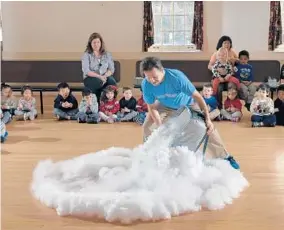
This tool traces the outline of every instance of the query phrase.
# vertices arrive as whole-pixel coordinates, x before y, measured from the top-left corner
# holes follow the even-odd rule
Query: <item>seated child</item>
[[[123,90],[123,96],[120,100],[119,102],[120,106],[120,111],[118,114],[119,120],[123,122],[124,121],[133,121],[133,118],[137,116],[138,114],[138,112],[136,110],[137,101],[136,100],[133,96],[132,93],[131,88],[127,87],[124,87]]]
[[[231,82],[236,84],[239,90],[240,84],[240,83],[238,79],[233,76],[233,68],[229,61],[228,60],[228,53],[227,49],[223,48],[220,48],[217,52],[217,58],[216,62],[213,66],[212,69],[213,77],[212,81],[213,89],[213,94],[216,95],[218,90],[219,85],[220,83]]]
[[[54,115],[56,116],[57,120],[77,120],[78,107],[78,103],[77,100],[70,90],[70,88],[68,84],[64,82],[62,83],[61,83],[57,86],[58,90],[58,94],[54,101]]]
[[[84,88],[82,92],[82,97],[83,97],[79,105],[79,113],[77,114],[78,120],[79,123],[83,123],[96,124],[99,122],[98,105],[97,98],[95,94],[92,94],[92,92],[90,89],[86,88]]]
[[[277,88],[277,98],[274,102],[274,109],[276,117],[276,125],[283,126],[284,126],[284,83]]]
[[[239,79],[240,83],[240,98],[245,101],[245,106],[249,112],[250,109],[250,105],[253,99],[256,92],[256,87],[253,82],[253,71],[252,67],[249,63],[248,65],[249,57],[249,52],[245,50],[239,52],[239,61],[234,68],[235,74],[235,76]]]
[[[220,110],[218,108],[218,103],[216,99],[213,95],[213,89],[211,84],[206,84],[203,86],[202,95],[208,107],[210,119],[212,120],[216,120],[220,121]]]
[[[148,107],[143,98],[143,94],[141,94],[141,96],[138,100],[137,102],[136,109],[138,111],[138,115],[136,117],[135,116],[133,120],[140,125],[143,125],[144,122],[148,111]],[[142,93],[142,88],[140,88],[140,89]]]
[[[103,91],[101,96],[99,114],[101,119],[109,123],[113,123],[117,121],[118,121],[117,113],[118,113],[120,109],[120,105],[116,98],[117,98],[117,89],[115,86],[111,85],[108,85]]]
[[[29,120],[27,119],[34,120],[37,116],[36,104],[36,100],[33,96],[32,88],[29,86],[23,86],[21,92],[22,96],[19,100],[17,109],[15,111],[15,115],[18,120]]]
[[[4,84],[2,84],[1,87],[1,107],[3,114],[2,122],[5,124],[9,123],[11,121],[15,111],[17,107],[17,102],[14,96],[11,88],[10,85]]]
[[[1,143],[4,143],[6,141],[8,134],[8,132],[7,132],[5,123],[2,121],[3,115],[2,109],[0,109],[1,119]]]
[[[227,98],[224,103],[224,109],[221,110],[222,120],[229,120],[235,122],[241,121],[240,120],[242,116],[242,104],[239,98],[237,97],[238,93],[237,89],[233,87],[228,89],[228,93]]]
[[[274,127],[276,123],[276,117],[274,113],[274,103],[272,99],[269,96],[270,89],[269,89],[268,85],[264,84],[261,84],[257,89],[257,93],[253,100],[251,104],[250,110],[252,114],[251,120],[252,122],[252,127]]]

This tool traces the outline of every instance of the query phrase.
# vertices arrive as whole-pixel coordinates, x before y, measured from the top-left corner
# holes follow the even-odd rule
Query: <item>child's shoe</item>
[[[252,127],[263,127],[263,123],[261,122],[252,122]]]

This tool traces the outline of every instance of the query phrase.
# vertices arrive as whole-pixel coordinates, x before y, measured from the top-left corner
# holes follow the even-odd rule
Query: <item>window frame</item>
[[[156,6],[152,5],[153,18],[154,28],[155,26],[155,17],[156,15],[161,17],[161,30],[159,31],[161,34],[161,42],[163,42],[163,33],[166,32],[172,32],[173,34],[177,32],[187,32],[191,31],[191,37],[192,35],[193,24],[192,23],[192,28],[188,30],[186,30],[185,26],[183,30],[175,30],[174,16],[184,16],[184,18],[193,16],[192,17],[194,21],[194,1],[181,1],[184,2],[190,2],[193,4],[192,8],[192,12],[188,13],[189,14],[183,13],[174,13],[175,11],[175,2],[181,2],[179,1],[155,1],[156,3],[159,2],[161,3],[161,7],[158,14],[154,13],[157,11],[153,8]],[[155,32],[154,35],[154,44],[150,47],[148,48],[148,52],[199,52],[201,51],[197,49],[195,44],[191,43],[182,45],[175,44],[174,37],[172,44],[163,44],[155,43]],[[172,29],[170,30],[165,30],[162,25],[162,17],[164,16],[171,16],[172,25]],[[172,4],[171,11],[170,13],[163,13],[163,2],[169,2]],[[184,40],[185,38],[185,33],[184,35]]]

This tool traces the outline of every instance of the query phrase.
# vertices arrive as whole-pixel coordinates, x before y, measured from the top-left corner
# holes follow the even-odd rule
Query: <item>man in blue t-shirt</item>
[[[143,125],[144,141],[152,134],[151,126],[156,123],[156,127],[162,125],[162,120],[160,114],[164,113],[168,116],[170,116],[178,109],[185,106],[190,106],[202,112],[205,118],[205,122],[210,136],[208,143],[208,149],[212,152],[215,157],[223,158],[229,161],[234,168],[239,169],[239,165],[229,153],[226,150],[218,133],[210,119],[207,106],[203,98],[183,72],[175,69],[168,69],[163,67],[160,60],[154,57],[148,57],[143,59],[140,66],[141,75],[145,77],[142,82],[142,89],[144,101],[148,106],[148,113]],[[195,107],[197,102],[198,108]]]

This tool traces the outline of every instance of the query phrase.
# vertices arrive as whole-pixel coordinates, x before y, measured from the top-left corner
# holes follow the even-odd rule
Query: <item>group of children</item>
[[[236,122],[240,121],[243,115],[242,110],[242,104],[241,100],[244,100],[246,109],[251,112],[252,116],[251,117],[252,127],[273,127],[276,125],[284,125],[284,84],[280,85],[277,90],[277,99],[274,101],[269,97],[270,89],[267,84],[261,84],[257,87],[253,81],[253,67],[248,63],[249,59],[249,51],[244,50],[239,53],[239,60],[236,62],[234,68],[228,59],[228,51],[224,48],[220,48],[217,53],[217,59],[212,69],[213,77],[212,84],[207,84],[203,86],[202,94],[205,101],[208,106],[211,120],[227,120]],[[228,90],[227,97],[223,105],[222,103],[218,102],[216,98],[219,84],[228,83]]]
[[[134,98],[132,92],[131,88],[125,87],[123,89],[123,97],[119,100],[117,99],[118,95],[118,90],[116,86],[108,85],[103,91],[99,102],[96,95],[92,93],[90,89],[84,88],[82,92],[82,101],[78,104],[77,100],[70,90],[69,84],[65,83],[60,83],[58,86],[58,95],[54,101],[54,114],[58,120],[76,120],[80,123],[89,123],[96,124],[102,121],[109,123],[120,122],[128,122],[133,121],[138,123],[143,124],[147,111],[147,106],[144,101],[142,94],[138,101]]]
[[[76,120],[80,123],[96,124],[102,121],[109,123],[120,122],[128,122],[132,121],[142,125],[146,117],[147,110],[147,106],[142,96],[137,100],[133,97],[131,88],[127,87],[123,88],[123,97],[118,101],[118,89],[114,86],[107,86],[103,91],[99,101],[96,96],[90,89],[86,88],[82,89],[82,99],[79,104],[77,100],[72,93],[68,84],[66,83],[61,83],[57,86],[58,90],[58,94],[54,101],[54,109],[53,113],[57,120]],[[30,86],[23,86],[21,93],[21,98],[17,101],[13,95],[11,87],[6,84],[1,84],[1,91],[1,140],[2,144],[6,140],[8,133],[6,129],[6,124],[12,121],[12,119],[19,120],[33,120],[37,117],[36,102]]]

